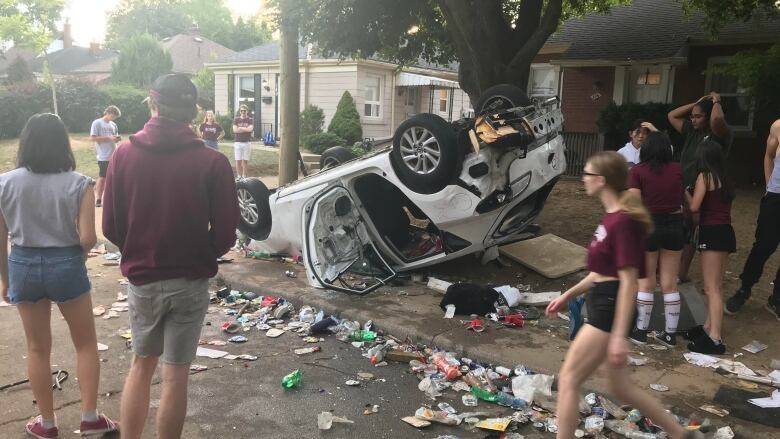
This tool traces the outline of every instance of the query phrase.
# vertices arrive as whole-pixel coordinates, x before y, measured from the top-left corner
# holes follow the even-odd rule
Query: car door
[[[307,203],[304,209],[304,243],[305,261],[309,275],[326,288],[349,293],[364,295],[384,285],[397,275],[376,248],[362,216],[355,205],[353,197],[349,191],[341,186],[331,186],[318,194]]]

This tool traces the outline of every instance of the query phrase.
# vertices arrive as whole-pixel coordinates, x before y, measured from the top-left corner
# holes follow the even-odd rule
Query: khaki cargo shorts
[[[143,286],[128,285],[128,299],[133,351],[138,357],[160,357],[164,363],[175,364],[188,364],[194,360],[203,323],[209,303],[208,278],[198,279],[178,278],[154,282]]]

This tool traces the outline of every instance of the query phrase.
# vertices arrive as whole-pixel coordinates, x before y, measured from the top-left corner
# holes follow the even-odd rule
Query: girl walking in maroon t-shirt
[[[606,212],[588,248],[587,267],[590,272],[584,279],[549,304],[545,313],[554,319],[570,299],[586,293],[588,323],[581,328],[571,345],[559,374],[557,409],[558,423],[557,439],[572,439],[579,420],[578,412],[582,383],[601,365],[609,375],[608,383],[611,393],[635,407],[661,427],[674,439],[703,437],[700,432],[685,431],[658,401],[632,384],[627,368],[628,332],[631,325],[639,278],[645,276],[644,245],[647,234],[652,228],[652,220],[636,194],[627,191],[628,166],[624,158],[614,151],[604,151],[591,157],[584,168],[583,181],[587,194],[599,198]]]
[[[721,294],[722,279],[726,268],[728,254],[736,251],[736,241],[730,214],[734,191],[726,176],[724,155],[720,145],[711,140],[706,140],[698,146],[696,157],[697,176],[693,194],[690,198],[690,209],[693,214],[699,214],[699,231],[697,247],[701,253],[702,281],[705,296],[708,303],[708,317],[703,327],[699,326],[688,331],[688,335],[691,340],[687,347],[692,351],[709,354],[724,354],[726,348],[722,342],[721,335],[723,312],[723,300]]]
[[[639,280],[639,291],[637,297],[637,314],[636,325],[629,337],[632,342],[642,345],[647,343],[647,335],[654,303],[654,294],[657,283],[656,270],[660,275],[660,284],[663,295],[665,322],[664,330],[656,333],[655,339],[668,347],[676,347],[676,336],[681,307],[681,297],[677,287],[681,253],[684,246],[684,228],[682,208],[684,202],[682,168],[678,163],[672,161],[671,142],[666,134],[659,132],[650,124],[651,132],[642,145],[639,164],[631,168],[629,178],[629,190],[639,195],[652,218],[654,230],[647,240],[646,263],[646,277]]]

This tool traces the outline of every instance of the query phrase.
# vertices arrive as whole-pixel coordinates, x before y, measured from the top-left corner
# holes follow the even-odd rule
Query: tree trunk
[[[44,76],[49,84],[51,89],[52,97],[53,112],[55,115],[59,115],[58,110],[58,106],[56,88],[56,84],[53,75],[49,69],[48,54],[44,48]]]
[[[298,175],[299,141],[300,85],[298,47],[298,24],[290,19],[289,1],[281,1],[281,19],[280,28],[281,33],[280,50],[280,76],[282,123],[281,146],[279,162],[279,185],[281,186],[297,180]]]

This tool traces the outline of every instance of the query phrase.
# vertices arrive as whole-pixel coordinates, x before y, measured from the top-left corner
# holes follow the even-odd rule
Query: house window
[[[450,93],[450,89],[441,89],[437,91],[438,95],[438,109],[440,113],[448,113],[449,109]]]
[[[367,75],[366,82],[364,100],[364,116],[366,117],[379,118],[381,113],[381,79],[379,76]]]
[[[653,73],[648,70],[646,72],[641,74],[637,76],[636,83],[638,85],[660,85],[661,81],[661,73]]]
[[[236,76],[237,85],[236,90],[237,95],[235,100],[236,104],[235,112],[237,114],[239,106],[243,104],[248,106],[251,114],[254,104],[255,98],[254,77],[255,76],[250,75],[246,76]]]
[[[745,88],[739,86],[737,78],[733,75],[720,71],[724,67],[728,64],[730,58],[724,57],[709,58],[706,76],[705,92],[714,91],[721,95],[721,105],[727,121],[731,128],[739,130],[752,130],[753,126],[754,112],[753,98]]]
[[[548,98],[557,95],[557,76],[554,66],[547,64],[531,65],[529,80],[529,97],[536,98]]]

